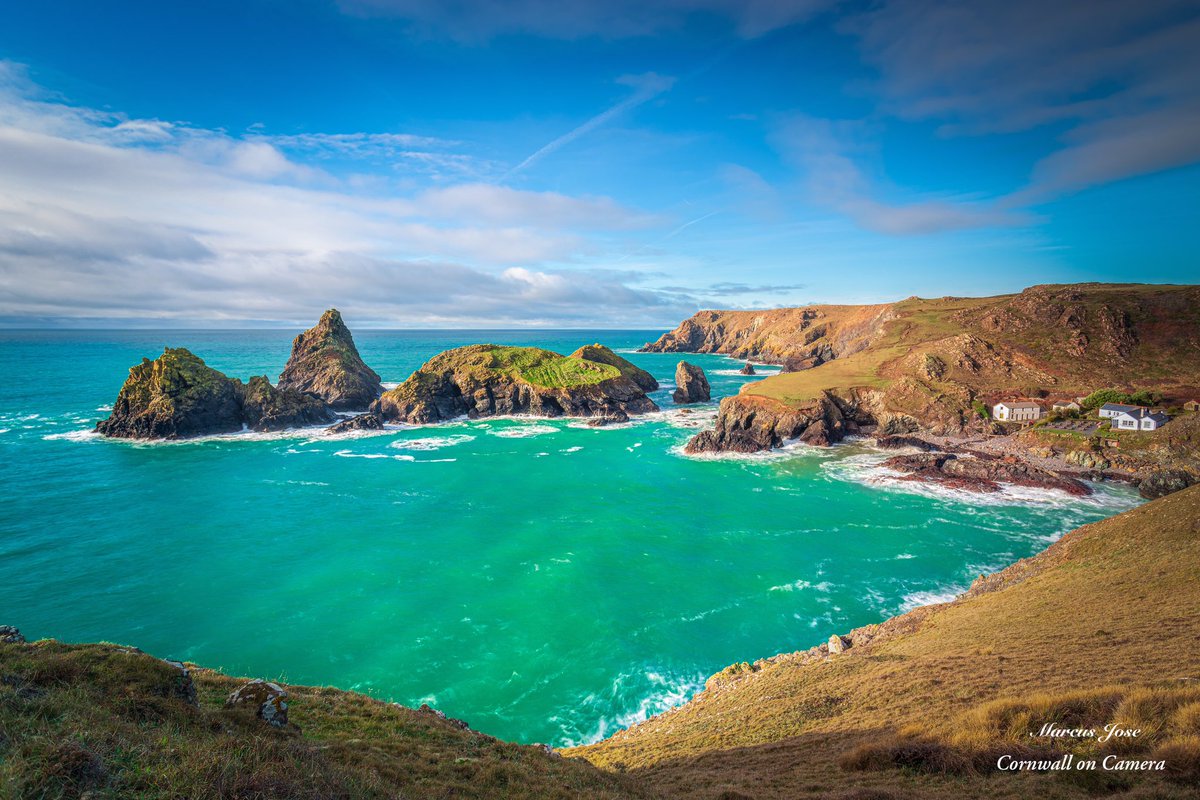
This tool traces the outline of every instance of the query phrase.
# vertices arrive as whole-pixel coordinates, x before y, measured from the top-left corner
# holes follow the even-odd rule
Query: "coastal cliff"
[[[272,387],[265,376],[254,377],[246,385],[207,366],[203,360],[184,348],[166,348],[161,356],[153,361],[146,359],[131,369],[108,418],[97,423],[96,431],[110,437],[145,439],[177,439],[239,431],[245,428],[263,431],[330,422],[336,417],[321,400],[294,391]]]
[[[576,355],[566,356],[533,347],[510,347],[482,344],[448,350],[429,360],[401,385],[383,394],[371,409],[386,420],[422,424],[445,421],[466,415],[471,418],[520,414],[549,417],[590,417],[614,421],[627,419],[629,415],[659,410],[642,388],[649,383],[634,366],[605,348],[593,352],[603,360],[594,360]]]
[[[802,433],[808,426],[802,420],[828,419],[830,405],[854,407],[853,423],[887,434],[917,432],[958,436],[990,432],[992,424],[980,410],[999,397],[1055,394],[1070,397],[1108,386],[1148,388],[1182,397],[1200,391],[1200,286],[1082,285],[1032,287],[1019,294],[985,298],[912,299],[884,305],[807,307],[764,311],[708,311],[697,314],[643,349],[653,352],[705,352],[784,365],[784,372],[747,385],[724,409],[715,434],[694,442],[693,449],[721,449],[726,441],[738,449],[752,442],[778,447],[775,435],[730,436],[753,413],[753,428]],[[834,436],[811,434],[811,439],[837,440]]]

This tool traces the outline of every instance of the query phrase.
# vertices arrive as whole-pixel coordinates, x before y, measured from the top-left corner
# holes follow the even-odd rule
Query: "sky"
[[[1192,0],[969,0],[509,0],[246,0],[185,3],[45,0],[0,8],[0,327],[156,326],[223,327],[309,323],[331,305],[361,327],[669,328],[701,308],[755,308],[1016,292],[1032,284],[1089,281],[1196,283],[1200,273],[1200,4]]]

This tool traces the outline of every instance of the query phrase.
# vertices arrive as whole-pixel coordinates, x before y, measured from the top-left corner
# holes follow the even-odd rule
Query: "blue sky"
[[[1200,265],[1200,6],[1191,1],[997,2],[781,0],[515,0],[507,4],[421,0],[251,0],[188,3],[75,1],[10,4],[0,12],[0,325],[238,325],[306,322],[332,304],[361,326],[669,326],[700,308],[746,308],[1011,292],[1036,283],[1088,281],[1197,282]]]

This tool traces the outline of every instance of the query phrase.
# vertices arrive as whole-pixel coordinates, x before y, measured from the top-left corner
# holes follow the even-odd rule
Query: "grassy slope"
[[[199,709],[172,695],[181,673],[155,658],[111,645],[71,645],[45,641],[31,644],[0,644],[0,798],[146,798],[225,798],[245,800],[272,798],[601,798],[647,797],[629,778],[600,771],[582,762],[549,756],[538,748],[506,743],[456,727],[440,718],[355,694],[327,688],[290,687],[290,726],[275,730],[243,710],[223,709],[224,699],[242,682],[204,669],[195,672]]]
[[[774,376],[747,386],[743,392],[800,405],[827,389],[884,388],[910,371],[903,357],[957,334],[971,334],[995,345],[1004,356],[1030,372],[1049,375],[1038,384],[1061,393],[1085,392],[1106,385],[1185,386],[1193,384],[1200,369],[1200,309],[1196,287],[1129,285],[1040,286],[1019,295],[979,298],[910,299],[893,304],[881,323],[871,330],[861,330],[863,313],[878,314],[876,306],[817,306],[806,310],[823,314],[814,325],[828,329],[827,338],[867,341],[866,348],[811,369]],[[795,308],[757,315],[766,321],[763,336],[773,337],[775,348],[795,326]],[[1107,315],[1110,309],[1126,314],[1137,335],[1124,355],[1105,346],[1120,337]],[[719,312],[725,325],[735,330],[753,324],[755,312]],[[1065,321],[1074,315],[1089,338],[1081,356],[1070,352],[1076,336]],[[975,375],[959,375],[982,390],[1025,388],[992,382]]]
[[[683,706],[604,741],[572,752],[599,765],[629,769],[661,791],[683,797],[717,797],[719,789],[737,790],[755,798],[825,796],[834,787],[874,788],[896,797],[1083,797],[1083,789],[1050,776],[942,777],[903,771],[861,772],[840,769],[838,757],[869,741],[915,723],[933,732],[953,733],[956,715],[997,698],[1097,687],[1200,679],[1200,487],[1193,487],[1113,518],[1078,529],[1040,555],[1008,568],[1003,589],[920,610],[893,622],[899,633],[804,666],[800,656],[784,656]],[[1159,796],[1191,796],[1170,783]]]

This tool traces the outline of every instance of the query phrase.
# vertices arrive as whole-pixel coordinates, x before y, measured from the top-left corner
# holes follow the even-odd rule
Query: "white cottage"
[[[1123,413],[1133,414],[1141,410],[1147,410],[1140,406],[1112,403],[1106,403],[1100,407],[1098,414],[1102,418],[1114,418]]]
[[[1135,431],[1149,431],[1156,430],[1170,420],[1166,414],[1159,412],[1153,412],[1147,408],[1137,407],[1131,412],[1122,411],[1111,417],[1112,430]]]
[[[994,405],[992,415],[994,419],[1001,421],[1023,422],[1028,421],[1035,421],[1041,418],[1043,411],[1042,407],[1036,403],[1028,401],[1003,401]]]

